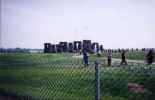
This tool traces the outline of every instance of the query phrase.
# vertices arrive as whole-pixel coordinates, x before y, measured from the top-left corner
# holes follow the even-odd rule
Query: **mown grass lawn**
[[[94,100],[95,96],[95,73],[93,64],[85,69],[82,63],[82,58],[73,58],[71,54],[0,54],[0,91],[5,91],[19,95],[27,95],[32,97],[38,100],[76,100]],[[122,67],[108,67],[102,66],[101,71],[101,99],[106,100],[154,100],[155,96],[154,94],[155,92],[155,76],[149,76],[142,72],[136,73],[138,72],[130,71]],[[133,93],[128,90],[127,84],[132,82],[132,83],[143,84],[147,92],[143,93]],[[89,58],[93,62],[96,60],[95,55]]]
[[[128,52],[126,53],[126,57],[127,59],[136,60],[145,60],[145,56],[146,56],[144,52],[138,51],[140,52]],[[117,58],[121,59],[121,53],[114,53],[112,54],[113,58]]]

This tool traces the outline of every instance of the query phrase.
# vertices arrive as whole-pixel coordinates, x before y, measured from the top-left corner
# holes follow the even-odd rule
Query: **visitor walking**
[[[148,63],[149,65],[152,64],[154,61],[154,55],[155,57],[153,50],[154,49],[150,49],[147,55],[146,56],[147,65]]]
[[[108,66],[111,66],[112,57],[112,53],[111,50],[108,50],[107,58],[108,64]]]
[[[86,51],[84,49],[83,54],[83,60],[85,68],[87,65],[88,67],[88,55]]]
[[[122,58],[121,65],[125,64],[126,65],[127,65],[126,56],[125,52],[126,54],[125,50],[122,50],[121,57]]]

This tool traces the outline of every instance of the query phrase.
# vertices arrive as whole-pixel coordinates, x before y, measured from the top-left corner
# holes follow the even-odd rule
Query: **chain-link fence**
[[[85,67],[83,64],[81,59],[64,59],[61,61],[51,61],[47,58],[46,61],[39,60],[39,64],[34,58],[31,62],[16,63],[16,67],[10,67],[10,64],[8,64],[4,61],[0,64],[4,66],[0,71],[0,90],[4,90],[18,96],[19,100],[29,100],[33,99],[38,100],[155,100],[155,64],[149,65],[142,63],[130,62],[126,65],[120,65],[119,61],[112,62],[112,66],[107,66],[106,59],[97,59],[99,60],[94,59],[90,61],[89,66]]]
[[[106,100],[154,100],[155,96],[155,67],[151,65],[149,66],[143,64],[137,63],[130,63],[127,65],[115,65],[112,67],[108,67],[106,68],[102,67],[101,70],[101,98]]]
[[[48,78],[44,78],[44,80],[42,80],[42,85],[40,89],[40,99],[43,100],[63,100],[90,100],[94,98],[94,92],[95,94],[94,87],[95,76],[94,71],[94,66],[92,63],[88,68],[84,68],[84,66],[80,64],[57,64],[59,65],[55,65],[49,66],[48,70],[50,74]]]
[[[152,65],[147,65],[139,63],[128,63],[128,65],[119,65],[121,64],[115,62],[112,66],[108,67],[103,63],[99,61],[91,65],[90,63],[88,67],[84,67],[83,65],[79,64],[64,64],[53,65],[49,67],[49,73],[53,73],[49,77],[43,80],[42,81],[42,85],[40,91],[40,99],[42,100],[46,99],[59,100],[112,100],[154,100],[155,96],[155,72],[155,67]]]

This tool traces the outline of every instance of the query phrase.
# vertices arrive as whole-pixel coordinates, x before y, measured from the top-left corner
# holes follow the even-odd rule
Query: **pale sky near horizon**
[[[1,47],[10,48],[20,47],[23,48],[43,48],[43,42],[57,43],[61,41],[71,41],[78,40],[89,39],[95,42],[100,42],[98,43],[103,44],[104,48],[144,48],[142,47],[151,48],[155,48],[155,0],[0,0],[1,2],[0,16],[1,20],[0,31],[0,43]]]

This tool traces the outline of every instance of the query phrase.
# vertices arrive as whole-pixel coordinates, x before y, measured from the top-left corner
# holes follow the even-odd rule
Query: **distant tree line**
[[[148,52],[150,50],[155,50],[155,48],[140,48],[142,49],[136,48],[127,48],[123,49],[120,48],[116,49],[106,49],[102,50],[105,52],[109,52],[110,51],[114,53],[118,53],[119,51],[119,53],[124,50],[127,52],[141,52],[139,51],[144,52]]]
[[[44,50],[40,49],[33,49],[19,48],[0,48],[0,53],[33,53],[42,52]]]

